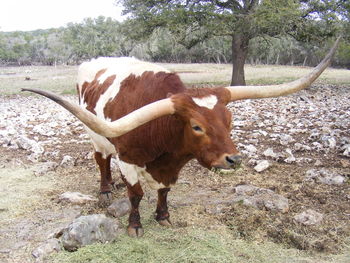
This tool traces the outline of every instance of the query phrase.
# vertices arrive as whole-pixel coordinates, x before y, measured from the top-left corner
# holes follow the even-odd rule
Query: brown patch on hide
[[[116,77],[116,75],[112,75],[107,77],[102,84],[98,80],[106,71],[108,69],[103,69],[99,71],[98,71],[94,79],[91,83],[87,82],[84,82],[81,88],[81,96],[87,105],[86,109],[95,114],[96,114],[95,110],[94,110],[99,99],[101,95],[105,93],[105,92],[113,83]]]

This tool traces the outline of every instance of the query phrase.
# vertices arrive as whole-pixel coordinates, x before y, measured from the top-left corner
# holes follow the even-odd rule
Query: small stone
[[[59,240],[55,238],[52,238],[44,242],[32,252],[33,257],[38,258],[44,259],[46,257],[50,254],[54,252],[59,252],[61,249],[61,245]]]
[[[239,185],[234,188],[235,193],[233,197],[233,202],[242,202],[243,205],[255,207],[259,209],[266,209],[272,211],[278,211],[284,213],[289,212],[289,206],[288,199],[282,196],[275,193],[269,189],[259,188],[255,186],[249,185]]]
[[[95,215],[82,216],[74,220],[67,228],[63,230],[63,234],[61,238],[62,244],[65,249],[69,251],[75,251],[79,248],[96,242],[103,243],[112,242],[119,235],[124,232],[120,227],[119,222],[115,219],[109,218],[102,214],[93,214]]]
[[[260,172],[261,172],[269,168],[270,166],[270,165],[269,161],[265,160],[261,161],[259,161],[257,165],[254,167],[255,171]]]
[[[343,145],[342,150],[345,151],[341,154],[347,157],[350,157],[350,144],[348,144],[344,146]]]
[[[77,192],[65,192],[59,196],[59,201],[64,202],[75,204],[79,204],[78,205],[87,203],[88,202],[94,202],[99,200],[89,195],[87,195]]]
[[[304,145],[300,143],[295,143],[294,145],[294,149],[296,152],[301,151],[310,151],[311,149],[312,148],[306,145]]]
[[[315,169],[311,169],[306,172],[306,179],[307,181],[314,180],[320,183],[331,185],[340,185],[344,183],[345,183],[346,179],[344,176],[337,174],[326,169],[322,169],[318,170]]]
[[[283,134],[281,135],[280,136],[280,144],[283,145],[287,145],[295,141],[294,140],[289,134]]]
[[[286,151],[288,155],[288,157],[284,160],[285,162],[290,164],[291,163],[297,162],[296,161],[296,159],[293,154],[291,150],[292,149],[287,148]]]
[[[74,166],[75,165],[75,161],[74,158],[68,155],[65,155],[62,160],[60,165],[64,167]]]
[[[234,188],[235,193],[239,195],[252,195],[256,193],[259,188],[255,186],[246,184],[242,184],[244,185],[239,185]]]
[[[44,175],[51,171],[53,171],[57,168],[58,164],[59,163],[48,161],[50,162],[45,162],[40,164],[35,168],[34,173],[35,175],[40,176]]]
[[[248,160],[248,165],[253,166],[255,166],[257,163],[259,161],[254,158]]]
[[[297,222],[302,224],[305,225],[316,225],[320,224],[323,219],[323,214],[322,214],[310,209],[307,210],[297,215],[294,218]]]
[[[349,168],[350,166],[350,161],[346,160],[340,160],[341,166],[344,168]]]
[[[270,148],[266,149],[263,153],[263,155],[266,157],[270,157],[276,159],[278,157],[276,153],[274,152],[272,148]]]
[[[112,203],[107,209],[108,213],[115,217],[121,217],[129,213],[131,208],[131,204],[128,198],[122,198],[124,199],[117,200]]]
[[[251,153],[256,153],[257,152],[257,148],[253,145],[252,144],[245,146],[245,150]]]
[[[313,159],[304,157],[300,157],[302,158],[297,158],[296,161],[296,163],[300,164],[304,163],[308,163],[309,164],[313,162]]]
[[[319,167],[323,165],[323,164],[320,160],[316,160],[315,165],[316,166],[318,166]]]

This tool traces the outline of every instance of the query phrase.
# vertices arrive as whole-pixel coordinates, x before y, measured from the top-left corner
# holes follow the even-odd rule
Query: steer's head
[[[241,157],[230,137],[231,127],[231,114],[226,105],[230,99],[230,94],[225,88],[217,89],[192,89],[185,93],[171,96],[175,106],[175,115],[179,117],[184,124],[184,151],[192,154],[199,162],[203,166],[209,169],[213,168],[220,169],[238,168],[241,162]]]

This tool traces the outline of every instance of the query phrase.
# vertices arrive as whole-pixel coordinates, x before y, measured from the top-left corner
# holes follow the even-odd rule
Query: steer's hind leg
[[[105,206],[109,205],[110,204],[112,200],[112,196],[111,191],[114,184],[112,180],[110,165],[111,161],[111,157],[112,155],[107,156],[107,158],[103,158],[103,155],[99,152],[95,152],[95,160],[99,167],[101,177],[100,186],[100,205]]]
[[[122,178],[126,185],[127,185],[128,195],[131,205],[131,210],[129,216],[129,224],[127,229],[128,231],[128,235],[131,237],[140,237],[144,234],[143,230],[142,225],[140,221],[139,206],[139,204],[144,194],[140,183],[138,182],[133,185],[132,185],[127,181],[123,175],[122,174]]]
[[[167,226],[171,226],[170,216],[168,211],[167,202],[167,195],[170,190],[170,188],[163,188],[158,190],[158,200],[157,204],[156,215],[155,219],[157,220],[160,225]]]

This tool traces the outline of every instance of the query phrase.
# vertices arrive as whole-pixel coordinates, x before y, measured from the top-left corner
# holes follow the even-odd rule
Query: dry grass
[[[77,66],[60,66],[56,67],[42,66],[28,66],[26,67],[14,67],[0,68],[0,94],[18,94],[22,88],[37,88],[49,90],[56,92],[65,93],[71,93],[75,92],[75,82],[77,71]]]
[[[54,188],[54,178],[48,175],[39,177],[34,175],[32,170],[23,168],[9,169],[0,169],[0,222],[3,223],[12,219],[30,212],[35,208],[38,208],[38,204],[42,198],[44,192],[53,188]]]
[[[162,64],[167,68],[175,72],[178,72],[185,83],[190,84],[204,84],[204,83],[216,85],[228,85],[231,77],[232,66],[228,64]],[[286,66],[256,65],[256,66],[249,65],[245,65],[245,77],[248,84],[274,84],[294,80],[307,74],[313,69],[310,67]],[[350,71],[345,69],[340,69],[328,68],[315,83],[338,84],[350,84]]]
[[[42,66],[32,66],[28,67],[16,67],[0,68],[0,94],[18,94],[23,87],[32,88],[40,88],[66,94],[75,94],[75,85],[77,70],[77,66],[60,66],[56,67]],[[184,82],[189,85],[205,84],[214,85],[228,85],[230,82],[232,66],[228,64],[168,64],[164,63],[163,66],[174,72],[178,72]],[[258,84],[275,84],[293,80],[310,72],[312,68],[307,67],[285,66],[246,65],[245,70],[247,83],[255,85]],[[317,83],[350,84],[350,70],[329,68],[322,74]]]

